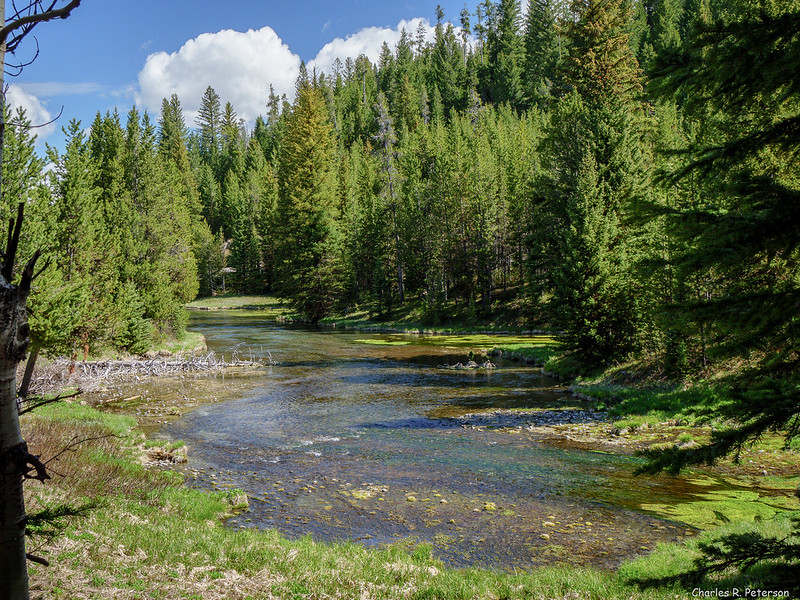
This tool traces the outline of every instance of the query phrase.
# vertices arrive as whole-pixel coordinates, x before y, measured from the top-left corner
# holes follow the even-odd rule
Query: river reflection
[[[557,448],[529,431],[501,432],[461,427],[453,417],[481,410],[562,405],[569,397],[537,369],[500,361],[497,369],[453,370],[441,367],[466,361],[469,350],[492,345],[491,339],[421,337],[282,327],[249,311],[193,312],[190,329],[203,333],[213,351],[268,360],[275,363],[223,403],[204,404],[164,428],[161,434],[188,442],[191,468],[198,470],[196,485],[243,488],[250,497],[250,511],[231,520],[231,526],[277,528],[289,536],[311,535],[322,540],[355,540],[371,545],[402,541],[433,544],[434,554],[452,566],[477,565],[508,569],[558,562],[614,566],[624,559],[651,550],[659,540],[674,540],[687,533],[687,526],[659,520],[634,509],[643,501],[669,503],[675,492],[676,480],[631,477],[632,458]]]

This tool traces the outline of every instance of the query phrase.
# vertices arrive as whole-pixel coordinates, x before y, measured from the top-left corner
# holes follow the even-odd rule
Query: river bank
[[[59,474],[46,486],[28,487],[30,510],[39,510],[55,504],[87,508],[79,518],[61,519],[62,533],[56,537],[33,537],[31,546],[51,561],[51,567],[31,566],[32,597],[70,599],[133,598],[149,599],[296,598],[300,599],[433,598],[470,600],[477,598],[604,600],[611,598],[650,599],[685,598],[689,593],[673,585],[640,589],[631,580],[667,576],[687,567],[697,555],[697,543],[710,538],[705,533],[680,545],[664,545],[614,571],[572,566],[549,566],[511,574],[488,570],[447,568],[432,555],[430,546],[408,543],[377,549],[350,543],[316,543],[309,537],[290,541],[273,530],[266,531],[225,526],[226,519],[247,510],[247,501],[239,490],[202,491],[185,487],[180,476],[157,461],[161,448],[148,443],[138,431],[132,418],[74,404],[48,406],[23,419],[27,439],[49,457],[77,436],[89,440],[56,460],[54,468]],[[788,519],[767,519],[758,525],[763,533],[778,533],[788,526]],[[565,524],[552,522],[549,535],[558,537]],[[740,531],[742,526],[729,523],[722,531]],[[734,586],[744,582],[730,579],[725,584]],[[711,589],[720,583],[710,582],[701,589]],[[484,506],[484,515],[494,508]]]

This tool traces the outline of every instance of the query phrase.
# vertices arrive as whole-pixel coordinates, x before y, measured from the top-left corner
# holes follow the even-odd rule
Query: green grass
[[[203,335],[196,332],[186,331],[180,340],[169,340],[164,342],[153,349],[154,351],[165,350],[173,354],[192,352],[198,349],[205,347],[205,339]]]
[[[678,420],[693,425],[705,424],[713,421],[715,409],[726,401],[723,390],[702,383],[687,387],[676,383],[667,383],[659,385],[623,385],[604,383],[595,383],[579,380],[572,386],[573,390],[597,400],[598,405],[606,409],[611,417],[619,419],[633,417],[641,423],[671,420]],[[649,421],[643,420],[639,417],[647,417]]]
[[[278,314],[288,313],[288,309],[282,304],[281,300],[271,296],[262,296],[231,294],[203,298],[199,298],[185,306],[190,309],[214,310],[248,309],[269,311]]]
[[[129,437],[131,429],[136,426],[136,421],[133,417],[125,415],[101,412],[92,407],[75,402],[66,401],[43,406],[36,409],[32,417],[38,420],[48,420],[60,423],[66,428],[72,425],[96,426],[110,435]]]
[[[666,580],[692,568],[695,560],[701,556],[699,546],[729,535],[739,535],[752,540],[752,536],[781,539],[785,538],[792,528],[792,513],[781,512],[755,521],[744,521],[732,522],[703,533],[682,545],[668,544],[659,544],[656,550],[649,555],[622,565],[618,572],[619,577],[626,582],[647,582],[651,585],[664,585]],[[775,563],[763,562],[757,565],[745,575],[732,569],[704,581],[699,585],[689,585],[686,595],[693,589],[700,590],[719,590],[728,591],[736,589],[743,592],[746,588],[779,591],[787,588],[776,581],[776,575],[779,582],[786,566],[784,562],[776,561]],[[696,598],[700,594],[692,593]]]
[[[541,365],[545,364],[560,351],[560,344],[556,338],[552,336],[538,336],[537,338],[523,343],[505,344],[494,348],[490,353],[505,358]]]

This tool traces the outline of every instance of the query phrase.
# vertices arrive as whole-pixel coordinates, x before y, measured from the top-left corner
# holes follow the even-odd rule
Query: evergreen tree
[[[559,75],[566,50],[557,28],[555,6],[557,0],[530,0],[525,21],[524,43],[525,57],[525,73],[524,80],[526,100],[529,105],[545,106],[549,97],[560,93]]]
[[[331,309],[342,288],[339,221],[340,217],[336,191],[336,145],[324,98],[320,91],[301,79],[292,112],[287,118],[279,169],[278,217],[280,226],[276,250],[276,273],[281,293],[288,297],[310,320],[316,321]]]
[[[120,304],[133,310],[121,330],[127,332],[141,328],[138,324],[142,315],[136,314],[139,306],[143,306],[145,316],[151,320],[161,333],[182,335],[188,318],[182,305],[193,299],[197,292],[197,268],[192,249],[192,222],[180,176],[170,163],[164,164],[159,160],[156,131],[147,114],[141,118],[135,106],[129,113],[126,133],[124,162],[127,185],[135,213],[131,232],[138,242],[135,253],[131,255],[123,271],[125,284],[134,283],[136,295],[132,294],[130,284],[119,290]]]
[[[404,261],[402,253],[398,217],[399,176],[396,167],[396,154],[395,147],[397,139],[391,118],[386,107],[386,99],[383,94],[379,94],[378,101],[375,108],[378,115],[378,133],[375,139],[379,144],[379,150],[383,167],[385,194],[387,201],[386,207],[391,220],[391,227],[394,246],[394,255],[397,272],[397,287],[398,299],[401,304],[404,300]]]
[[[552,119],[545,154],[550,175],[544,182],[545,205],[539,217],[541,226],[555,236],[534,254],[534,267],[545,274],[545,286],[551,286],[550,315],[564,328],[579,360],[595,365],[622,358],[635,348],[638,318],[634,280],[631,276],[631,260],[622,224],[648,181],[648,149],[637,95],[641,88],[637,65],[627,40],[625,3],[620,0],[605,2],[588,0],[574,3],[580,17],[570,27],[571,49],[567,65],[568,83],[574,87],[573,93],[559,102]]]
[[[524,106],[524,96],[522,76],[522,67],[524,59],[524,50],[523,41],[520,35],[520,15],[519,0],[500,0],[490,13],[493,17],[490,22],[487,40],[488,61],[485,78],[487,99],[495,104],[508,103],[517,110]]]
[[[92,156],[89,144],[83,134],[80,122],[72,120],[65,130],[66,144],[63,156],[52,147],[48,147],[48,158],[54,166],[49,175],[52,196],[53,228],[48,236],[52,241],[52,246],[46,250],[50,254],[53,272],[48,277],[72,299],[74,294],[80,294],[85,303],[69,302],[81,318],[70,331],[63,331],[64,339],[59,341],[52,350],[62,349],[76,353],[80,350],[86,353],[109,338],[116,315],[111,298],[114,288],[110,283],[117,277],[112,263],[108,265],[105,244],[109,239],[105,222],[103,207],[100,203],[101,190],[95,184],[98,178],[98,165]],[[43,345],[52,340],[42,333],[41,337]],[[48,305],[48,291],[41,304]]]
[[[218,166],[222,134],[221,130],[222,122],[222,110],[220,97],[212,87],[208,86],[203,95],[196,119],[199,137],[199,149],[202,160],[211,167],[214,172],[218,174]]]
[[[800,384],[797,379],[800,341],[796,307],[800,301],[798,249],[798,143],[800,128],[800,79],[785,74],[799,72],[800,3],[794,1],[783,3],[737,3],[738,13],[696,24],[686,51],[667,57],[655,67],[661,77],[657,87],[664,93],[686,98],[685,109],[693,119],[715,120],[715,135],[701,136],[683,150],[684,165],[671,170],[667,182],[702,181],[701,194],[671,211],[673,230],[684,250],[675,259],[679,268],[716,280],[716,289],[702,298],[675,303],[673,310],[683,313],[685,321],[713,331],[712,357],[737,356],[749,365],[731,379],[729,393],[734,401],[724,407],[723,414],[741,425],[714,433],[710,443],[694,450],[656,455],[652,467],[677,469],[687,464],[712,461],[737,450],[769,429],[781,429],[789,439],[797,435]]]

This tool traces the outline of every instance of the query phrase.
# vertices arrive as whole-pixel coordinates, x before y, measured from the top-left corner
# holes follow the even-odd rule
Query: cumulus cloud
[[[416,40],[417,33],[420,23],[423,26],[427,42],[431,43],[434,39],[434,29],[427,19],[416,18],[409,20],[403,20],[394,28],[369,27],[360,30],[344,39],[337,38],[325,45],[308,65],[310,73],[313,68],[319,73],[323,72],[329,75],[334,73],[334,64],[337,58],[343,63],[348,57],[354,59],[363,54],[374,64],[379,60],[381,47],[385,41],[393,51],[400,39],[402,30],[405,29],[412,40]]]
[[[15,113],[17,108],[21,108],[25,110],[26,116],[34,126],[41,126],[34,131],[40,140],[44,139],[55,131],[56,127],[55,123],[51,123],[53,117],[44,104],[38,97],[15,84],[10,84],[6,94],[6,100]]]
[[[177,51],[172,53],[160,52],[149,55],[138,77],[138,88],[134,95],[137,104],[155,114],[160,112],[162,99],[177,93],[182,105],[187,125],[194,125],[202,96],[208,85],[212,86],[224,102],[230,101],[239,116],[251,125],[257,116],[265,114],[270,83],[278,95],[285,94],[289,100],[293,99],[295,82],[299,72],[300,60],[270,27],[244,32],[229,30],[202,34],[187,42]],[[336,58],[344,63],[348,57],[354,59],[363,54],[373,63],[377,62],[384,41],[394,50],[404,29],[412,40],[416,40],[420,26],[425,33],[426,42],[434,42],[434,28],[427,19],[401,20],[396,27],[370,27],[362,29],[344,39],[338,37],[325,45],[308,65],[309,72],[332,74]]]
[[[136,103],[157,115],[160,111],[162,99],[177,94],[184,109],[187,125],[193,126],[203,93],[210,84],[224,102],[231,102],[239,116],[249,122],[265,112],[271,83],[278,95],[285,93],[291,98],[299,68],[300,60],[269,26],[245,32],[226,30],[215,33],[206,33],[186,42],[179,50],[173,53],[160,52],[150,55],[138,77],[139,87],[135,95]]]

